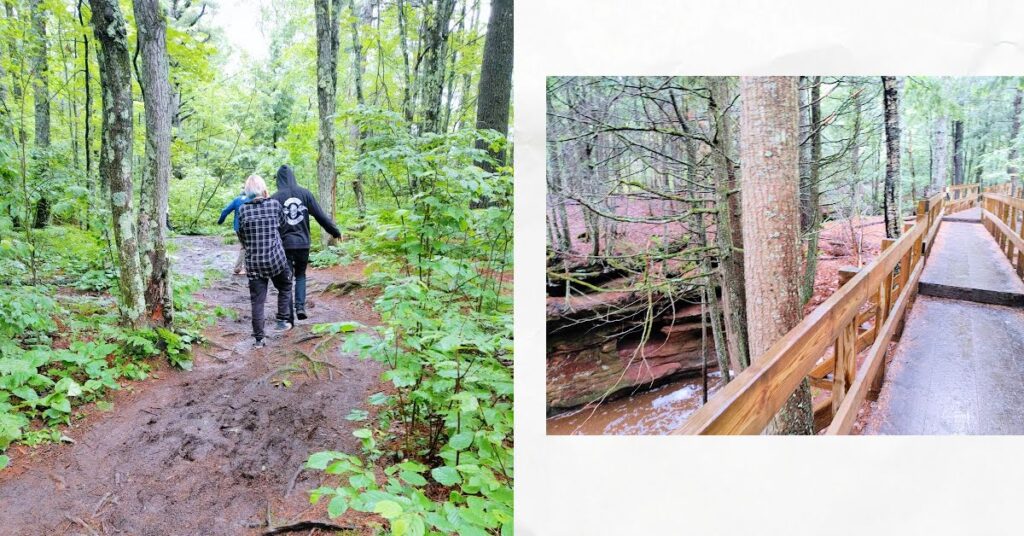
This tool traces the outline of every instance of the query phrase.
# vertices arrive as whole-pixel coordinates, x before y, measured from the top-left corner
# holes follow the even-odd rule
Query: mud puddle
[[[576,410],[549,418],[547,422],[547,435],[666,435],[679,428],[702,403],[702,378],[690,378],[627,397],[596,405],[591,404]],[[708,382],[709,398],[717,392],[720,386],[720,372],[710,372]]]

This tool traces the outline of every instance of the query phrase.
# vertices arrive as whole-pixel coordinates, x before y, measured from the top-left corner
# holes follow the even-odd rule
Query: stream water
[[[597,405],[589,405],[573,411],[552,417],[547,420],[547,435],[666,435],[680,427],[692,413],[702,405],[702,380],[698,377],[671,383],[652,390]],[[720,371],[709,372],[709,398],[720,388]]]

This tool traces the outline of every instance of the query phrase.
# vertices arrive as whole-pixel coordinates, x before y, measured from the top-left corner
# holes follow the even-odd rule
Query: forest
[[[1024,85],[1016,77],[814,76],[784,77],[550,77],[547,81],[547,386],[548,434],[670,434],[828,298],[860,268],[870,264],[919,218],[928,218],[926,199],[957,202],[965,192],[1020,193],[1020,118]],[[836,377],[804,379],[766,429],[766,433],[815,434],[822,385],[841,381]],[[908,277],[905,262],[894,276]]]
[[[247,3],[209,0],[4,0],[0,16],[0,476],[0,524],[12,533],[180,533],[511,534],[513,509],[512,366],[512,0],[278,0]],[[309,285],[310,318],[263,348],[253,348],[246,277],[230,273],[239,249],[236,233],[217,219],[250,174],[265,177],[272,194],[275,174],[286,163],[341,231],[338,239],[312,224]],[[240,49],[222,27],[239,9],[257,12],[266,55]]]

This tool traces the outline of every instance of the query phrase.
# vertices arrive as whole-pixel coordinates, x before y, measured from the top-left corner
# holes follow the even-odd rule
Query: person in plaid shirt
[[[270,198],[264,180],[255,175],[246,180],[245,193],[254,197],[239,208],[239,235],[245,250],[245,263],[251,299],[253,336],[256,340],[255,348],[264,347],[264,308],[268,287],[268,281],[272,282],[278,293],[276,330],[285,331],[292,328],[291,317],[292,273],[282,245],[279,229],[283,224],[285,217],[281,205],[277,200]]]

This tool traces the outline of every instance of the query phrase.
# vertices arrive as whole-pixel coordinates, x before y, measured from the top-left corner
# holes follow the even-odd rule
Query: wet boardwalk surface
[[[939,285],[961,289],[1024,295],[1024,284],[985,227],[978,223],[943,221],[921,278],[922,294],[934,295],[927,291],[928,285]],[[973,299],[969,296],[952,296],[938,295],[942,297]],[[964,215],[967,210],[956,215]]]
[[[943,223],[921,278],[920,294],[907,317],[903,334],[886,372],[886,380],[863,434],[1024,434],[1024,307],[996,305],[989,298],[1024,295],[1024,285],[987,231],[979,224],[947,220]],[[955,214],[962,218],[969,211]]]

